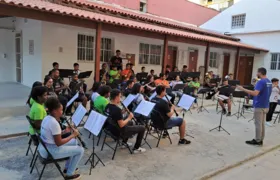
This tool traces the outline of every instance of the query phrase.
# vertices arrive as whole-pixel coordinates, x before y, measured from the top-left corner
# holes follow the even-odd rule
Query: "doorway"
[[[21,44],[22,40],[21,33],[16,33],[15,38],[15,51],[16,55],[15,53],[16,61],[16,81],[20,83],[22,82],[22,48]]]
[[[229,68],[230,58],[230,54],[224,54],[224,58],[223,69],[223,74],[222,78],[225,78],[229,73]]]
[[[253,65],[254,57],[252,56],[241,56],[239,60],[238,74],[237,79],[240,80],[240,84],[243,85],[247,85],[251,84],[252,75]]]
[[[191,72],[197,72],[197,68],[198,54],[198,50],[190,50],[189,55],[189,60],[188,71]]]
[[[173,46],[168,46],[168,52],[167,65],[170,65],[171,66],[171,70],[175,65],[176,67],[177,55],[177,47]]]

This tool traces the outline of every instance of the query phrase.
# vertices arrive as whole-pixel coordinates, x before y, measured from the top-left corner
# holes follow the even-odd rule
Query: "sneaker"
[[[185,139],[180,139],[178,143],[178,145],[182,145],[182,144],[186,145],[191,143],[192,142]]]
[[[224,115],[227,113],[226,109],[223,109],[222,112],[223,116]]]
[[[123,149],[127,148],[126,144],[130,147],[132,146],[132,143],[129,142],[125,143],[127,144],[122,143],[121,149]]]
[[[263,141],[258,142],[254,139],[250,141],[246,141],[246,144],[251,145],[262,146],[263,145]]]
[[[134,149],[133,151],[135,154],[139,153],[143,153],[147,150],[144,148],[139,147],[138,149]]]
[[[270,127],[274,126],[269,122],[266,122],[266,125]]]
[[[76,168],[75,172],[73,173],[76,174],[79,172],[79,168]],[[67,169],[64,169],[63,172],[65,175],[67,173]]]
[[[231,116],[231,112],[229,112],[228,111],[227,116]]]
[[[79,174],[75,174],[71,176],[65,176],[65,180],[77,180],[81,179],[81,175]]]

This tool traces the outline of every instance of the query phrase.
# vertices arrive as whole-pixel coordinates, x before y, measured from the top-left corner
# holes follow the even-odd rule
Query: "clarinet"
[[[122,103],[124,102],[120,102],[123,107],[126,111],[127,113],[131,113],[127,107],[124,107],[126,106]],[[137,121],[133,116],[132,120],[136,122],[134,123],[137,123]]]
[[[77,137],[77,138],[80,142],[83,148],[87,149],[86,144],[81,138],[79,134]],[[74,129],[68,121],[67,119],[66,122],[67,124],[73,131]]]
[[[166,94],[165,97],[170,105],[173,105],[169,99],[168,98]],[[176,115],[177,118],[179,116],[176,110],[174,108],[174,112]]]

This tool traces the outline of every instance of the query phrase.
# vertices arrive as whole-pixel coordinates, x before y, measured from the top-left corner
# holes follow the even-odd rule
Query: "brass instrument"
[[[101,82],[102,84],[106,85],[107,77],[106,76],[108,72],[107,68],[106,70],[102,77]]]

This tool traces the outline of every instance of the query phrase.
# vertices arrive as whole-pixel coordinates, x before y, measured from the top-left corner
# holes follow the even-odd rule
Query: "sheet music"
[[[184,94],[183,94],[178,104],[176,104],[180,107],[181,107],[186,110],[189,110],[193,103],[195,99],[194,97]]]
[[[222,95],[218,95],[218,99],[223,100],[228,100],[229,98],[229,97]]]
[[[99,113],[96,113],[98,112],[92,110],[84,126],[84,128],[88,130],[93,134],[96,136],[98,136],[103,126],[107,119],[107,117]]]
[[[137,113],[145,116],[148,117],[150,113],[153,109],[155,105],[156,104],[148,101],[142,100],[135,110],[136,111],[133,111]]]
[[[78,91],[75,95],[75,96],[72,97],[69,102],[67,102],[66,108],[67,108],[79,97],[79,93]]]
[[[131,103],[132,101],[136,99],[136,95],[129,94],[125,100],[123,100],[123,105],[124,103],[125,107],[128,107]]]
[[[157,96],[156,92],[154,92],[149,98],[150,101],[155,97]],[[172,97],[168,95],[167,96],[169,100],[172,98]],[[166,97],[161,98],[164,99],[165,101],[169,101],[166,99]]]
[[[80,104],[74,113],[72,117],[72,120],[76,127],[79,125],[85,115],[87,111],[82,104]]]

